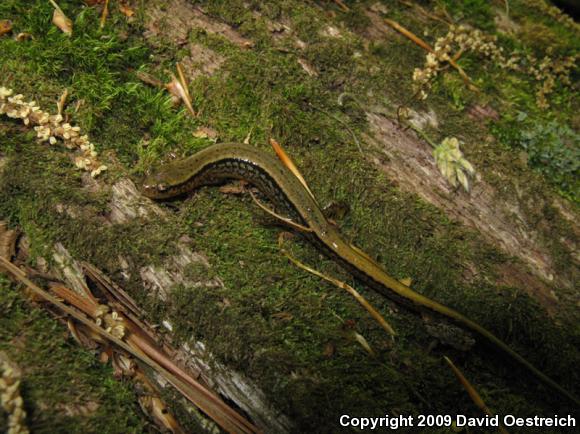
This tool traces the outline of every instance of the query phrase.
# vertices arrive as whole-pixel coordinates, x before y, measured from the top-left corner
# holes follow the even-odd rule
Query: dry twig
[[[415,2],[413,2],[405,0],[397,0],[401,3],[416,10],[422,15],[428,18],[433,19],[439,21],[448,25],[451,24],[451,20],[442,18],[436,15],[429,12],[424,8]]]
[[[99,24],[100,29],[103,29],[105,25],[107,17],[108,17],[109,13],[109,0],[105,0],[100,20],[100,26]]]
[[[232,409],[216,395],[175,366],[172,361],[161,352],[147,335],[141,332],[137,326],[126,318],[122,318],[123,324],[128,332],[125,337],[126,342],[118,337],[113,331],[105,329],[89,319],[86,315],[67,305],[57,298],[38,286],[28,279],[24,272],[5,259],[0,256],[0,268],[4,269],[16,279],[28,287],[30,291],[71,317],[86,328],[93,336],[101,338],[105,342],[112,343],[157,372],[161,375],[190,401],[199,408],[227,432],[232,433],[257,433],[258,429],[237,412]],[[60,287],[60,295],[66,294]],[[90,313],[88,307],[84,305],[85,310]],[[111,328],[105,317],[105,323]],[[95,315],[99,313],[95,310]]]
[[[284,240],[285,236],[282,232],[278,238],[278,244],[281,251],[290,261],[300,268],[323,279],[328,281],[338,287],[345,290],[354,297],[356,301],[364,307],[367,311],[391,337],[396,336],[396,332],[377,310],[357,291],[349,285],[337,279],[328,276],[304,264],[292,256],[284,247]]]
[[[333,0],[335,4],[336,4],[345,12],[349,12],[350,10],[350,8],[341,0]]]

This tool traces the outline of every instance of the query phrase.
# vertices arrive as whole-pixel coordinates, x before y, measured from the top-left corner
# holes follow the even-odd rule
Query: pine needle
[[[144,363],[159,373],[191,402],[199,408],[227,432],[232,433],[254,433],[259,432],[257,428],[223,402],[220,398],[198,383],[185,382],[147,354],[148,344],[143,336],[136,334],[130,336],[140,343],[139,350],[134,349],[127,343],[97,325],[86,316],[75,309],[65,304],[56,297],[39,287],[27,278],[24,272],[5,259],[0,256],[0,269],[3,268],[15,278],[25,285],[36,295],[55,306],[68,315],[86,327],[92,332],[113,343],[138,360]]]
[[[376,357],[376,354],[364,336],[357,332],[353,330],[352,333],[355,339],[371,356]]]
[[[275,139],[270,138],[270,143],[276,153],[278,157],[287,168],[292,172],[305,188],[314,200],[316,200],[313,194],[302,175],[292,160],[279,143]]]
[[[487,406],[477,391],[469,381],[465,377],[462,373],[453,363],[448,357],[444,356],[445,360],[452,370],[461,384],[465,389],[470,397],[477,407],[481,409],[484,413],[490,416],[494,416],[494,414]],[[506,430],[500,425],[497,430],[503,434],[508,434]]]
[[[176,69],[178,74],[178,77],[172,74],[172,81],[165,86],[169,92],[183,102],[190,114],[193,118],[197,117],[192,105],[191,97],[189,93],[188,86],[188,82],[182,67],[179,61],[176,65]]]
[[[292,256],[284,247],[284,233],[281,233],[278,239],[278,244],[282,253],[293,263],[300,268],[323,279],[328,281],[340,288],[345,290],[351,294],[359,304],[361,304],[367,311],[391,337],[396,336],[396,333],[392,327],[374,307],[357,291],[353,287],[337,279],[327,276],[320,272],[304,264]]]
[[[249,192],[252,198],[257,205],[263,210],[269,214],[273,217],[281,221],[294,229],[298,230],[299,232],[308,233],[314,231],[310,228],[295,222],[289,218],[284,217],[271,210],[260,202],[255,196],[251,190]]]
[[[105,0],[104,6],[101,15],[99,28],[102,29],[103,29],[106,23],[106,20],[109,14],[109,0]]]
[[[341,0],[333,0],[335,4],[336,4],[345,12],[349,12],[350,10],[350,8]]]

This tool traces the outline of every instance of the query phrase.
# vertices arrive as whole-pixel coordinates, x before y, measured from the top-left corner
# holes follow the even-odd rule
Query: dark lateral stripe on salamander
[[[343,266],[380,293],[397,301],[430,309],[483,336],[529,369],[535,376],[573,401],[580,407],[580,401],[570,393],[540,371],[506,344],[486,329],[458,312],[418,293],[388,275],[380,266],[352,247],[326,219],[315,200],[293,174],[278,160],[253,146],[241,144],[218,144],[209,147],[188,158],[167,164],[144,182],[144,195],[156,199],[167,199],[182,195],[202,185],[212,184],[229,179],[243,179],[254,185],[273,201],[275,205],[281,206],[289,211],[297,222],[310,228],[312,232],[306,237],[333,260],[339,259]]]
[[[201,167],[186,180],[179,184],[167,186],[167,193],[171,198],[187,194],[202,185],[212,184],[211,180],[216,172],[228,173],[227,178],[247,180],[250,178],[249,174],[257,175],[262,181],[262,185],[260,189],[267,197],[277,205],[281,206],[292,214],[292,218],[297,220],[297,222],[303,224],[304,222],[296,208],[270,174],[259,165],[252,164],[252,162],[242,159],[229,158],[210,162]],[[232,173],[234,169],[238,171],[239,176],[233,177]],[[150,197],[161,199],[150,194],[145,193]],[[217,184],[222,179],[215,179]],[[268,186],[267,190],[264,185]]]

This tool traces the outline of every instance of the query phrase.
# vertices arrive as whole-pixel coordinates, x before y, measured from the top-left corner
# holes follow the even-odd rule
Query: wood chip
[[[16,245],[16,241],[18,237],[18,231],[8,229],[7,223],[3,221],[0,221],[0,257],[2,257],[9,261],[15,256]]]

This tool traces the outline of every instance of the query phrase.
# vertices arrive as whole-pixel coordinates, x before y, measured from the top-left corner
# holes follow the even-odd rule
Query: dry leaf
[[[246,187],[247,183],[243,181],[227,184],[219,188],[220,193],[236,195],[242,194],[246,192]]]
[[[180,80],[172,74],[172,81],[165,85],[166,89],[179,101],[179,100],[183,101],[192,117],[196,117],[196,114],[192,106],[191,99],[189,93],[187,89],[187,84],[182,70],[179,64],[177,68],[180,78]]]
[[[8,33],[12,30],[12,22],[9,20],[0,20],[0,36],[1,36]]]
[[[217,131],[213,130],[212,128],[206,127],[201,127],[196,130],[196,131],[192,133],[194,137],[199,138],[206,138],[213,141],[217,141],[218,135]]]
[[[53,18],[52,22],[64,33],[68,36],[72,36],[73,26],[73,22],[67,17],[59,6],[53,0],[49,0],[55,9],[53,14]]]
[[[15,254],[15,250],[16,242],[18,235],[17,231],[8,229],[6,222],[0,220],[0,256],[10,261]]]
[[[128,5],[123,2],[122,1],[119,5],[119,11],[124,15],[127,17],[132,17],[135,13],[135,11]]]
[[[171,95],[174,106],[178,106],[180,103],[182,99],[182,94],[184,93],[181,85],[177,80],[177,79],[173,74],[172,77],[172,81],[166,84],[165,83],[165,88],[168,90]]]

